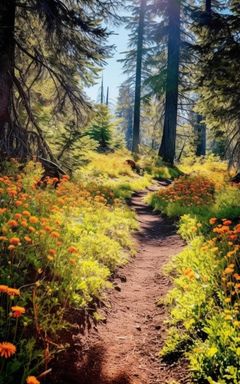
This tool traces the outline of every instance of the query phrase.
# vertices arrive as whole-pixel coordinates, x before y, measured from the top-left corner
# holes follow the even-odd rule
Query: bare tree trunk
[[[5,151],[4,145],[1,144],[5,142],[4,138],[8,131],[11,124],[11,96],[13,84],[14,70],[14,55],[15,50],[14,37],[15,19],[15,15],[16,7],[15,0],[0,0],[0,150]]]
[[[197,115],[197,141],[196,156],[205,156],[206,154],[206,125],[205,123],[201,123],[202,117],[201,115]],[[205,0],[205,11],[207,16],[206,20],[210,21],[212,9],[212,0]]]
[[[159,151],[159,156],[162,157],[163,161],[172,164],[174,163],[176,147],[176,132],[177,120],[178,98],[179,74],[180,45],[180,18],[181,0],[169,0],[168,3],[169,30],[168,39],[168,55],[167,74],[166,93],[165,112],[163,134],[161,145]]]
[[[196,133],[197,137],[196,154],[196,156],[205,156],[206,154],[206,126],[204,122],[202,122],[202,116],[198,114],[197,117]]]
[[[143,48],[144,26],[144,22],[146,7],[146,0],[141,0],[139,20],[138,34],[137,55],[136,75],[135,94],[134,112],[133,133],[133,138],[132,151],[137,154],[139,150],[140,138],[140,122],[141,100],[141,90],[142,68],[142,62]]]
[[[206,0],[205,7],[205,11],[210,14],[212,10],[212,0]]]
[[[127,147],[130,151],[132,147],[133,126],[133,109],[131,105],[130,105],[128,110],[127,123],[126,137]]]

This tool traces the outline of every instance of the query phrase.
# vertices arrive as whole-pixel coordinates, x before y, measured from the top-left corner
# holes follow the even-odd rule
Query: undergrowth
[[[208,159],[205,165],[202,159],[201,165],[192,166],[194,173],[188,176],[181,177],[170,186],[151,195],[148,199],[152,206],[170,216],[179,218],[179,233],[187,243],[186,248],[167,265],[165,271],[172,277],[173,286],[166,298],[166,303],[169,307],[170,313],[168,337],[161,353],[164,357],[176,353],[185,355],[188,359],[194,382],[205,384],[236,384],[240,382],[240,241],[239,207],[240,195],[240,189],[226,181],[225,164],[214,164]],[[216,176],[215,172],[222,173],[221,177]]]
[[[1,368],[0,384],[24,383],[37,384],[40,380],[38,376],[48,366],[58,348],[63,349],[64,345],[57,345],[56,336],[59,331],[69,327],[64,314],[72,308],[88,308],[89,304],[97,298],[100,299],[104,288],[110,287],[109,277],[116,267],[127,262],[129,255],[134,254],[135,249],[131,234],[137,227],[134,213],[126,206],[119,191],[122,187],[111,188],[111,183],[102,182],[107,175],[113,177],[115,182],[123,183],[122,177],[127,177],[128,190],[140,189],[146,184],[146,180],[135,174],[128,165],[123,165],[124,160],[113,155],[108,159],[107,155],[98,155],[98,172],[90,163],[80,175],[75,175],[72,182],[66,175],[60,180],[53,178],[46,178],[41,182],[43,171],[39,163],[29,162],[19,174],[19,165],[13,161],[5,164],[6,176],[0,177],[0,192],[1,196],[0,223],[1,228],[0,239],[1,254],[0,263],[1,270],[0,285],[0,359]]]

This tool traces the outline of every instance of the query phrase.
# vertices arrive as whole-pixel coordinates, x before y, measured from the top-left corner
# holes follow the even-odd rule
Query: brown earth
[[[57,384],[163,384],[179,383],[183,384],[190,383],[187,373],[185,360],[165,362],[159,358],[158,353],[163,345],[166,334],[166,326],[164,322],[168,313],[163,305],[157,306],[156,303],[160,298],[165,296],[170,287],[170,281],[161,271],[162,267],[168,262],[171,257],[181,251],[184,245],[182,241],[176,233],[175,227],[172,221],[152,212],[150,208],[143,202],[144,192],[134,195],[131,204],[132,208],[136,210],[141,230],[135,234],[139,250],[137,255],[129,264],[118,270],[114,279],[115,289],[107,294],[105,310],[106,320],[94,326],[90,320],[84,328],[84,334],[76,328],[70,339],[70,348],[60,355],[54,365],[53,371],[58,375],[49,382]]]

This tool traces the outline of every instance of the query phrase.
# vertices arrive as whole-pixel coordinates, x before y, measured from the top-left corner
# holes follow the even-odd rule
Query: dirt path
[[[106,323],[102,323],[90,330],[88,335],[83,337],[79,332],[73,338],[72,353],[68,350],[62,361],[63,365],[58,364],[58,384],[169,384],[175,380],[181,383],[189,383],[183,363],[164,363],[156,355],[163,344],[166,330],[164,324],[166,313],[164,306],[156,307],[156,301],[167,293],[171,282],[161,272],[162,266],[174,255],[181,251],[183,243],[177,234],[171,221],[153,213],[143,202],[144,192],[136,195],[132,200],[132,207],[136,210],[141,227],[136,236],[139,247],[139,253],[133,261],[123,268],[119,269],[115,280],[117,284],[116,289],[109,294],[108,301],[109,305]]]

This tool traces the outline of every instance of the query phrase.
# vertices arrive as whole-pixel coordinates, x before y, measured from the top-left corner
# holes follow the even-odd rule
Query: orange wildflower
[[[47,252],[51,255],[56,255],[57,251],[55,249],[51,249]]]
[[[52,231],[54,232],[51,232],[51,237],[55,238],[59,238],[60,237],[60,233],[56,231]]]
[[[232,221],[230,220],[224,220],[223,223],[225,226],[228,226],[232,224]]]
[[[71,253],[76,253],[78,251],[76,247],[72,246],[71,245],[68,249],[68,252]]]
[[[0,208],[0,214],[2,214],[6,212],[7,210],[7,208]]]
[[[3,342],[1,343],[0,344],[0,356],[5,358],[9,358],[16,353],[16,346],[14,344],[7,342]]]
[[[8,286],[4,285],[0,285],[0,294],[2,292],[3,293],[7,293],[8,291]]]
[[[36,229],[34,227],[30,226],[28,228],[30,232],[36,232]]]
[[[16,200],[15,203],[16,206],[18,207],[22,205],[24,203],[22,201],[18,200]]]
[[[16,237],[12,237],[12,239],[11,237],[9,241],[11,245],[19,245],[20,243],[20,239]]]
[[[13,220],[9,220],[11,221],[8,221],[8,225],[13,228],[18,226],[18,225],[17,221]]]
[[[21,213],[25,216],[30,217],[31,215],[31,213],[29,211],[25,210]]]
[[[213,225],[217,222],[217,218],[211,218],[209,221],[210,224]]]
[[[8,288],[7,293],[9,296],[20,296],[20,290],[15,288]]]
[[[15,217],[17,220],[21,218],[22,216],[22,214],[18,213],[17,214],[16,212]]]
[[[37,217],[33,216],[32,215],[29,219],[29,221],[30,223],[35,224],[39,222],[39,219]]]
[[[25,219],[21,221],[21,225],[25,228],[28,226],[27,219],[26,221]]]
[[[7,239],[7,237],[5,236],[0,236],[0,241],[6,241]]]
[[[24,239],[26,242],[31,243],[32,241],[32,240],[29,236],[25,236]]]
[[[29,384],[40,384],[40,383],[35,376],[28,376],[26,380],[26,383]]]
[[[17,318],[24,314],[26,311],[24,307],[17,306],[13,306],[12,308],[11,306],[12,316],[12,317]]]

